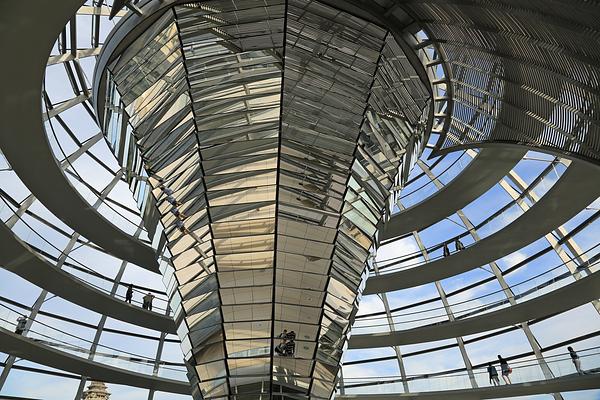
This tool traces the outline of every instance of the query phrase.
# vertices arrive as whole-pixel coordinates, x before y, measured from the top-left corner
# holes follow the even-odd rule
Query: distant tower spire
[[[107,386],[103,382],[95,381],[91,381],[91,382],[87,390],[83,394],[82,400],[109,400],[110,394],[107,389]]]

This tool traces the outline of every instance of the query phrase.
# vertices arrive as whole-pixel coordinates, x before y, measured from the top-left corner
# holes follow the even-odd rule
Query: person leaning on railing
[[[152,293],[148,292],[143,298],[143,302],[142,307],[147,310],[152,311],[152,302],[155,296]]]
[[[24,316],[22,315],[17,319],[17,323],[15,331],[16,334],[21,335],[24,331],[26,326],[27,320],[28,319]]]
[[[494,385],[494,386],[498,386],[500,384],[499,381],[498,373],[495,367],[496,366],[493,366],[491,362],[488,365],[487,369],[489,376],[490,383]]]
[[[586,373],[585,371],[581,369],[581,361],[578,355],[574,350],[573,347],[570,346],[566,348],[569,352],[569,354],[574,365],[579,375],[585,375]]]
[[[506,384],[510,384],[512,383],[509,376],[512,372],[512,367],[511,369],[506,360],[500,356],[502,355],[498,355],[498,358],[500,362],[502,377]]]
[[[131,304],[133,296],[133,284],[130,283],[128,286],[126,294],[126,299],[125,301],[130,304]]]

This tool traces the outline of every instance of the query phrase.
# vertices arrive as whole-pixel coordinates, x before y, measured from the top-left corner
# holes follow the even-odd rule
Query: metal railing
[[[404,393],[404,383],[408,383],[410,392],[421,392],[466,389],[473,388],[471,375],[465,371],[458,372],[444,372],[427,374],[409,375],[404,379],[398,376],[358,377],[344,377],[344,389],[346,394]],[[547,379],[536,359],[509,362],[512,372],[509,376],[512,384],[542,381]],[[578,374],[573,362],[567,352],[555,355],[543,357],[555,378],[567,377]],[[577,351],[581,364],[582,369],[585,374],[598,374],[600,370],[600,346]],[[492,387],[487,370],[487,363],[473,369],[472,374],[477,387]],[[505,385],[497,360],[493,360],[493,364],[496,368],[501,385]]]
[[[420,326],[449,322],[448,315],[449,311],[456,320],[473,317],[505,307],[510,307],[510,302],[525,298],[529,300],[557,289],[574,277],[570,271],[559,271],[569,263],[576,263],[575,259],[585,256],[590,256],[588,261],[579,265],[576,272],[586,271],[589,275],[594,267],[600,265],[600,254],[595,252],[600,246],[600,242],[586,251],[571,258],[567,262],[563,262],[543,272],[503,289],[496,290],[470,299],[449,304],[448,310],[443,306],[433,307],[416,311],[400,312],[394,312],[389,315],[366,316],[357,318],[354,323],[352,329],[355,334],[361,334],[381,332],[388,332],[392,329],[397,330],[404,330]]]
[[[31,320],[27,316],[8,306],[0,303],[0,327],[13,332],[16,328],[18,318],[23,317],[27,318],[27,325],[31,324],[31,328],[25,330],[22,335],[39,345],[44,345],[75,356],[91,360],[98,363],[143,374],[178,380],[187,381],[187,370],[184,364],[159,361],[144,356],[101,344],[96,345],[95,351],[90,352],[94,345],[92,341],[74,335],[36,320]]]
[[[18,222],[10,229],[18,238],[26,243],[52,264],[60,257],[64,255],[62,250],[57,247],[26,222],[22,217],[15,213],[13,209],[6,199],[0,195],[0,215],[11,214],[18,217]],[[82,282],[82,284],[90,286],[118,299],[124,301],[126,296],[119,294],[111,294],[114,283],[112,279],[105,277],[92,269],[84,263],[68,254],[63,265],[63,270],[74,278]],[[153,303],[153,311],[163,314],[165,314],[168,306],[168,300],[165,293],[152,290],[152,293],[163,297],[155,297]],[[134,295],[136,294],[140,297],[146,294],[147,290],[143,291],[134,288]],[[72,273],[74,271],[87,274],[86,279]],[[124,293],[128,285],[123,283],[118,283],[121,289]],[[131,303],[141,305],[142,303],[134,299]],[[94,279],[95,284],[89,280]],[[71,269],[71,273],[66,270]]]

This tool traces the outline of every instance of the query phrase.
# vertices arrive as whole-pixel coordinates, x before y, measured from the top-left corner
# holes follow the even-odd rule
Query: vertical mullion
[[[275,221],[274,226],[273,264],[272,291],[271,325],[270,356],[270,369],[269,398],[272,400],[274,396],[274,371],[275,367],[274,362],[275,336],[276,308],[276,289],[277,283],[276,278],[278,246],[279,203],[281,165],[281,154],[283,126],[283,115],[285,88],[285,66],[287,42],[288,8],[289,0],[285,0],[284,14],[281,62],[280,104],[278,133],[276,178],[275,189],[275,204],[274,217]]]

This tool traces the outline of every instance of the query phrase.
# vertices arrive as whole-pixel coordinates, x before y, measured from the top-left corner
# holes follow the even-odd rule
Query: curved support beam
[[[97,115],[101,121],[104,116],[106,83],[105,70],[107,66],[123,48],[130,45],[133,40],[143,32],[162,15],[162,11],[175,5],[188,3],[188,0],[161,0],[144,4],[143,15],[128,13],[121,18],[110,32],[104,43],[96,64],[92,85],[92,102]],[[388,25],[391,31],[414,69],[431,94],[432,90],[429,82],[431,78],[426,70],[410,46],[403,37],[403,29],[413,21],[399,9],[392,15],[387,13],[385,9],[374,4],[369,4],[368,12],[364,7],[357,7],[354,0],[323,0],[323,2],[333,7],[350,13],[380,25]],[[123,0],[115,0],[111,9],[111,14],[124,7]]]
[[[187,0],[162,0],[144,4],[144,14],[140,15],[133,13],[126,13],[111,30],[106,38],[99,56],[96,62],[92,84],[92,103],[97,116],[100,121],[103,121],[105,115],[106,87],[107,84],[105,71],[108,64],[114,59],[115,55],[120,53],[123,49],[127,47],[153,23],[162,15],[162,11],[167,9],[179,3],[183,3]]]
[[[36,253],[26,244],[15,236],[4,224],[0,224],[0,243],[2,243],[2,251],[0,251],[0,266],[12,272],[26,280],[68,301],[99,313],[122,321],[167,333],[176,333],[176,327],[172,318],[158,313],[138,308],[105,293],[86,284],[67,273],[53,266]]]
[[[509,173],[512,169],[523,157],[528,152],[522,148],[494,148],[482,150],[457,177],[430,197],[421,202],[394,215],[383,227],[380,236],[382,242],[416,231],[423,229],[435,223],[461,209],[482,195]]]
[[[109,17],[111,20],[125,7],[125,0],[115,0],[111,9]]]
[[[464,144],[458,144],[447,148],[441,149],[435,148],[429,158],[439,157],[457,151],[462,151],[472,149],[506,149],[504,148],[520,149],[524,148],[528,150],[544,153],[570,160],[573,162],[582,163],[586,163],[590,167],[595,168],[596,175],[600,169],[600,165],[595,162],[595,160],[583,157],[567,151],[562,152],[550,147],[541,145],[537,146],[533,146],[517,142],[502,141],[490,142],[481,141]]]
[[[66,0],[58,2],[39,2],[33,7],[28,2],[8,2],[2,6],[0,17],[0,35],[7,38],[12,37],[20,40],[4,40],[0,42],[0,51],[4,54],[19,54],[15,61],[0,63],[0,85],[3,89],[0,95],[0,107],[4,116],[0,119],[0,148],[19,177],[34,195],[55,215],[72,228],[105,249],[114,256],[128,261],[158,273],[158,262],[154,249],[120,230],[90,206],[70,183],[58,164],[48,143],[42,119],[41,91],[44,72],[53,43],[69,19],[82,4],[82,0]]]
[[[574,375],[554,379],[519,383],[508,385],[484,387],[473,389],[463,389],[425,392],[403,393],[376,394],[362,395],[337,395],[336,400],[390,400],[394,399],[411,400],[468,400],[491,399],[541,394],[594,389],[600,388],[600,380],[596,374],[582,376]]]
[[[463,143],[471,143],[479,147],[475,141],[522,144],[526,143],[534,149],[543,146],[544,151],[557,151],[566,155],[600,165],[599,131],[597,126],[585,122],[578,114],[597,115],[600,107],[595,99],[599,93],[596,82],[600,76],[600,56],[584,51],[589,45],[588,29],[595,29],[595,25],[587,16],[598,14],[598,3],[580,2],[579,15],[567,21],[561,8],[549,3],[543,10],[531,7],[525,2],[495,9],[482,2],[434,1],[427,7],[422,7],[416,2],[403,3],[405,10],[418,16],[416,20],[432,41],[436,41],[448,56],[444,60],[444,64],[450,64],[458,79],[453,82],[457,103],[462,103],[459,92],[472,93],[465,86],[487,91],[492,96],[501,98],[499,115],[488,112],[487,107],[482,107],[476,112],[495,126],[482,132],[466,120],[471,116],[469,111],[455,113],[452,118],[457,122],[456,127],[462,131],[457,140]],[[457,64],[467,60],[490,60],[494,65],[494,78],[490,80],[470,78],[464,86],[459,75],[473,76]],[[557,104],[546,103],[548,98],[571,98],[578,102],[569,111],[557,109]],[[452,141],[444,141],[447,131],[442,131],[437,145],[455,149]],[[528,88],[528,94],[503,83],[506,79],[518,81],[520,88]],[[518,32],[506,26],[516,22],[528,27]],[[463,106],[470,109],[478,109],[481,103],[477,100]],[[489,68],[480,63],[474,64],[486,74]],[[449,12],[456,18],[443,18]],[[522,109],[517,111],[510,103]],[[479,13],[481,18],[471,18]],[[441,154],[433,150],[432,155]],[[572,96],[576,91],[580,96]]]
[[[563,312],[575,308],[598,298],[600,294],[600,274],[595,273],[587,277],[543,295],[524,302],[479,316],[399,331],[356,335],[351,336],[349,343],[349,349],[355,349],[381,347],[412,344],[459,337],[492,330]]]
[[[20,335],[15,334],[0,327],[0,351],[5,353],[40,364],[88,377],[105,382],[119,384],[160,391],[190,395],[189,383],[185,381],[179,381],[142,374],[96,362],[60,351],[39,343]]]
[[[559,180],[543,197],[526,212],[506,227],[459,252],[421,266],[372,277],[367,280],[364,294],[373,294],[412,287],[444,279],[492,262],[516,251],[531,243],[569,220],[600,196],[600,185],[591,184],[590,177],[597,175],[597,168],[590,164],[578,161],[571,164]]]

